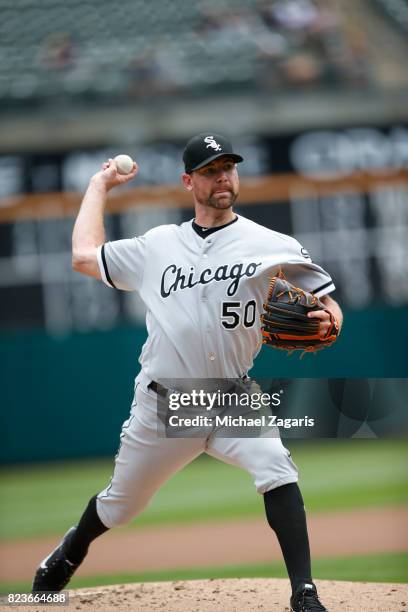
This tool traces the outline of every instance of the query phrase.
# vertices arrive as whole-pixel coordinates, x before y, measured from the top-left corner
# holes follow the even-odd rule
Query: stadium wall
[[[127,418],[133,395],[133,380],[139,369],[137,359],[146,335],[144,327],[123,327],[109,331],[73,334],[65,338],[54,338],[41,331],[29,331],[1,332],[0,341],[2,401],[0,463],[11,463],[112,455],[116,452],[116,437],[112,432],[119,432],[122,422]],[[408,339],[405,322],[408,314],[408,307],[390,309],[380,308],[346,312],[344,329],[335,350],[328,350],[299,359],[297,355],[287,356],[283,353],[264,347],[257,359],[252,376],[265,378],[386,377],[408,377],[408,365],[404,358]],[[392,320],[393,329],[401,331],[391,336],[385,323]]]

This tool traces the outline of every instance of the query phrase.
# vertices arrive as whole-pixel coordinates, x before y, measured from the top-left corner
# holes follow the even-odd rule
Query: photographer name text
[[[256,417],[248,417],[241,415],[235,417],[230,415],[224,416],[218,416],[199,415],[192,417],[186,417],[173,414],[169,418],[168,425],[172,427],[266,427],[281,427],[287,429],[301,427],[314,427],[315,423],[314,419],[307,416],[300,418],[279,418],[275,415],[263,415]]]

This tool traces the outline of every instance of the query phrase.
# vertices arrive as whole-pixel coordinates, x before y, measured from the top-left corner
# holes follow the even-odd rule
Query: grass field
[[[286,578],[287,576],[283,563],[274,562],[269,564],[241,565],[205,568],[183,569],[135,574],[129,574],[101,575],[93,577],[74,577],[70,584],[70,588],[94,587],[102,585],[157,581],[206,579],[207,578],[242,578],[263,577]],[[394,554],[370,555],[324,559],[316,559],[313,564],[314,578],[319,579],[328,579],[375,582],[397,582],[404,583],[408,582],[408,554]],[[11,583],[0,583],[0,594],[14,592],[28,592],[31,586],[30,582],[15,582]]]
[[[293,457],[301,472],[300,484],[308,511],[323,511],[408,503],[408,443],[403,440],[330,440],[317,443],[290,443]],[[0,473],[1,500],[0,505],[0,538],[4,540],[59,534],[65,531],[68,525],[76,522],[89,498],[104,487],[109,479],[113,464],[111,459],[101,461],[61,463],[3,468]],[[148,508],[129,528],[137,528],[149,524],[166,524],[264,515],[260,496],[256,494],[250,478],[245,472],[203,456],[173,477],[157,494]]]

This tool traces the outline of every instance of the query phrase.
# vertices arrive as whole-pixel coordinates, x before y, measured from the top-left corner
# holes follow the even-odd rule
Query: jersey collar
[[[193,218],[192,223],[192,227],[197,234],[198,235],[202,238],[204,239],[208,236],[233,224],[238,221],[238,215],[236,215],[236,217],[231,221],[221,226],[208,228],[205,228],[197,224]]]

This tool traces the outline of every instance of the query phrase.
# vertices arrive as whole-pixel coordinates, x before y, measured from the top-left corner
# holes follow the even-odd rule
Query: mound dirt
[[[129,584],[71,591],[69,605],[61,608],[64,610],[84,612],[96,610],[100,612],[140,612],[209,612],[250,612],[254,611],[277,612],[288,612],[290,591],[288,581],[279,579],[217,579],[206,580]],[[406,612],[408,600],[408,585],[394,584],[322,581],[317,581],[319,596],[331,612]],[[42,607],[30,606],[31,612],[49,612],[50,606]],[[12,606],[13,612],[27,612],[27,606]],[[0,606],[1,611],[11,610],[10,606]]]

